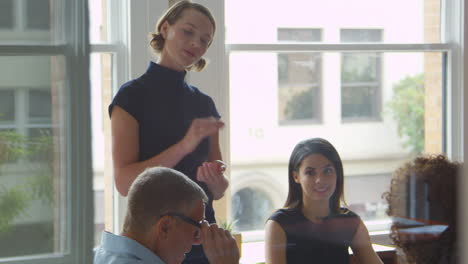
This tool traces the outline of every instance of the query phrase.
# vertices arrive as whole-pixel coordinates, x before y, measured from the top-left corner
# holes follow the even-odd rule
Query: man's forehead
[[[201,199],[198,201],[194,202],[188,212],[190,216],[192,216],[195,220],[195,218],[198,219],[198,218],[203,219],[205,214],[205,203]]]

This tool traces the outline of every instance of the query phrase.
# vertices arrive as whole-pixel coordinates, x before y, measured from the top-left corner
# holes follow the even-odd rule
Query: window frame
[[[90,43],[90,55],[94,55],[102,53],[111,54],[112,58],[112,63],[111,68],[113,77],[111,82],[112,96],[116,94],[121,85],[130,80],[139,76],[145,72],[150,60],[156,59],[149,47],[148,34],[154,30],[155,23],[158,19],[169,6],[167,1],[140,0],[138,1],[124,0],[120,1],[106,0],[101,0],[106,3],[107,21],[109,28],[106,42],[98,43]],[[126,205],[127,199],[118,193],[114,185],[112,165],[106,163],[104,166],[104,182],[109,183],[105,184],[104,198],[105,204],[112,208],[105,208],[105,229],[114,233],[120,233],[126,210]],[[110,144],[110,139],[105,137],[105,144]],[[107,111],[103,117],[104,120],[108,118]],[[106,156],[112,153],[105,153]],[[107,218],[111,218],[110,222]]]
[[[276,44],[251,44],[225,43],[224,11],[225,1],[213,0],[204,0],[203,4],[210,8],[217,20],[217,29],[216,36],[206,56],[210,61],[209,67],[201,73],[189,74],[187,79],[212,96],[225,122],[229,125],[229,53],[234,51],[241,52],[305,52],[309,51],[322,52],[347,52],[360,51],[385,52],[389,51],[404,52],[423,52],[428,51],[447,52],[448,68],[449,74],[446,78],[447,90],[445,97],[444,116],[445,121],[443,132],[445,136],[444,146],[445,152],[450,159],[457,161],[463,161],[464,155],[464,136],[463,123],[465,116],[463,112],[464,102],[468,100],[468,96],[464,99],[464,86],[468,87],[464,80],[464,76],[468,76],[468,67],[464,67],[468,60],[468,33],[464,25],[468,25],[468,7],[463,0],[446,1],[441,0],[442,19],[441,28],[443,43],[423,44],[310,44],[301,43],[295,44],[280,43]],[[220,141],[224,160],[230,165],[230,152],[229,129],[224,129],[220,134]],[[229,217],[229,198],[214,202],[218,217]],[[460,186],[460,188],[468,189],[468,178]],[[464,201],[468,201],[468,193],[462,192]],[[463,235],[468,242],[468,227]],[[230,197],[229,189],[225,196]],[[467,213],[463,219],[468,219]],[[159,9],[161,13],[165,9]],[[218,76],[213,80],[212,76]],[[465,254],[468,260],[468,253]],[[229,176],[229,167],[227,173]]]
[[[95,43],[90,41],[90,55],[109,54],[112,56],[111,69],[112,78],[111,82],[112,96],[116,93],[120,85],[124,83],[130,79],[132,74],[131,71],[133,65],[128,65],[133,54],[129,47],[132,40],[133,26],[138,23],[133,22],[137,16],[132,13],[137,8],[141,14],[145,10],[134,5],[141,1],[130,1],[126,0],[120,1],[102,0],[106,5],[106,16],[108,29],[106,42],[99,42]],[[108,170],[103,172],[104,182],[110,182],[110,185],[104,184],[104,206],[110,205],[111,208],[101,208],[105,211],[104,216],[105,229],[115,233],[119,233],[123,220],[126,204],[126,199],[120,195],[114,187],[114,180],[105,178],[113,176],[113,169],[106,167],[110,164],[104,164],[104,170]],[[101,118],[105,119],[109,117],[106,115]],[[106,144],[111,141],[106,139]],[[93,197],[95,191],[93,187]],[[102,153],[106,155],[111,153]],[[109,217],[111,220],[107,221]],[[92,174],[94,176],[94,170]]]
[[[278,92],[282,89],[281,86],[279,70],[280,61],[280,57],[285,57],[288,63],[288,71],[289,73],[290,61],[290,56],[294,56],[295,54],[314,57],[311,60],[318,62],[319,67],[317,67],[317,83],[311,83],[310,88],[316,96],[313,103],[313,110],[314,116],[310,118],[292,119],[280,119],[280,114],[278,111],[278,122],[279,126],[283,126],[303,124],[321,124],[323,121],[323,82],[322,78],[323,70],[323,56],[319,53],[290,53],[286,52],[277,54],[278,68]],[[286,27],[277,28],[277,41],[281,43],[288,43],[289,41],[297,43],[306,42],[311,42],[320,43],[323,38],[323,30],[322,28]],[[302,31],[303,32],[309,30],[312,32],[318,32],[319,40],[292,40],[280,39],[281,31],[286,32],[290,29],[292,34]],[[280,103],[281,99],[278,94],[278,109],[280,109]]]
[[[208,0],[204,2],[213,12],[218,22],[218,28],[221,29],[214,41],[214,48],[212,54],[211,64],[208,69],[216,68],[220,71],[226,71],[214,76],[219,76],[220,81],[213,81],[209,74],[198,73],[192,78],[198,82],[200,87],[205,87],[207,93],[213,96],[217,105],[222,106],[224,120],[229,124],[229,78],[228,74],[229,66],[229,53],[234,52],[357,52],[361,51],[372,52],[446,52],[447,56],[448,74],[446,82],[448,92],[445,96],[444,123],[443,127],[444,139],[444,151],[450,159],[458,161],[463,160],[463,152],[461,147],[463,142],[463,103],[462,99],[463,89],[463,77],[462,73],[463,67],[463,61],[461,56],[466,47],[462,45],[464,25],[463,0],[447,1],[441,0],[441,25],[442,31],[441,43],[406,43],[402,44],[384,43],[340,43],[336,44],[300,43],[251,44],[239,43],[225,43],[224,32],[224,1]],[[229,143],[221,142],[222,146],[227,158],[229,154]],[[223,132],[228,139],[230,132]]]
[[[27,44],[6,44],[0,43],[0,56],[63,56],[66,61],[66,105],[64,111],[66,123],[64,133],[65,141],[62,145],[66,146],[63,160],[65,169],[62,173],[63,179],[67,182],[66,193],[62,215],[65,222],[60,223],[67,235],[60,234],[63,246],[61,252],[38,255],[17,256],[8,258],[0,258],[0,263],[88,263],[92,263],[93,231],[93,205],[91,170],[91,138],[89,92],[89,74],[88,70],[89,60],[87,0],[75,0],[73,1],[64,1],[57,5],[63,15],[62,25],[64,33],[63,40],[61,39],[55,43]]]

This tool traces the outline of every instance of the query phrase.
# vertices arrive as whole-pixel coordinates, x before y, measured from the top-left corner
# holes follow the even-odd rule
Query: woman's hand
[[[205,137],[210,136],[218,132],[220,128],[224,127],[224,122],[221,121],[213,117],[207,118],[198,118],[193,120],[186,134],[180,143],[186,153],[190,153],[194,151],[198,145]]]
[[[200,181],[205,182],[213,195],[213,199],[217,200],[224,196],[223,195],[229,184],[228,180],[225,178],[224,173],[226,169],[226,165],[222,160],[218,160],[211,162],[205,162],[200,166],[198,167],[197,174],[197,180]]]

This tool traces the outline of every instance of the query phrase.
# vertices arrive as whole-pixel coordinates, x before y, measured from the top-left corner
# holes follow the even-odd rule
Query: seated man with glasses
[[[204,218],[205,211],[204,204],[207,200],[207,196],[199,186],[183,174],[170,168],[157,167],[148,169],[139,175],[130,188],[128,195],[127,211],[121,236],[107,232],[103,233],[101,245],[95,251],[94,264],[138,263],[175,264],[181,263],[194,244],[201,244],[209,262],[213,264],[230,264],[239,262],[239,250],[234,239],[230,233],[222,228],[218,228],[216,224],[210,225]]]

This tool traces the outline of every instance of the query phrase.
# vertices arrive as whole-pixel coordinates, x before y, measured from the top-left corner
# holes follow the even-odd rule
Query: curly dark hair
[[[457,178],[461,167],[461,163],[451,162],[443,155],[420,156],[411,161],[406,163],[394,172],[389,190],[382,195],[388,203],[387,214],[392,217],[400,217],[424,222],[428,224],[443,224],[449,227],[438,236],[419,238],[415,236],[410,239],[401,232],[401,223],[394,221],[392,225],[390,237],[395,245],[405,253],[406,260],[410,263],[439,263],[444,258],[452,256],[456,249],[457,211]]]

